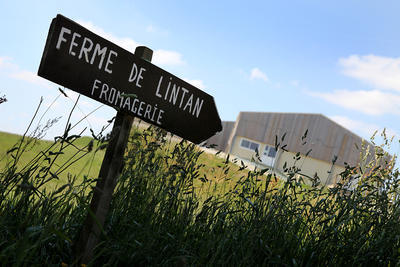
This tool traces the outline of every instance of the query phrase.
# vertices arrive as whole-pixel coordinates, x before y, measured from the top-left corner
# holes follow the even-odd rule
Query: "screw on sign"
[[[71,20],[61,15],[57,15],[52,21],[39,68],[38,75],[114,108],[118,109],[111,136],[113,136],[107,148],[86,220],[83,226],[78,240],[75,245],[77,260],[83,263],[88,263],[92,259],[94,249],[98,242],[111,200],[113,191],[123,163],[123,156],[134,116],[154,125],[158,126],[179,136],[195,143],[200,143],[223,129],[213,97],[170,73],[150,63],[153,51],[146,47],[137,47],[134,54],[99,36]]]

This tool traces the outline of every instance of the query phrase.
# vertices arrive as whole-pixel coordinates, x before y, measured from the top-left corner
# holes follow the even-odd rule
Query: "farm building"
[[[331,185],[337,182],[341,172],[345,170],[345,163],[355,167],[359,162],[363,139],[321,114],[282,113],[260,112],[240,112],[235,122],[229,121],[223,122],[223,131],[208,140],[206,144],[215,144],[216,148],[243,160],[254,161],[266,167],[270,167],[279,172],[284,173],[284,166],[291,166],[295,165],[300,168],[300,173],[313,178],[317,174],[322,184]],[[296,154],[302,157],[296,162]],[[255,156],[257,150],[259,157]]]

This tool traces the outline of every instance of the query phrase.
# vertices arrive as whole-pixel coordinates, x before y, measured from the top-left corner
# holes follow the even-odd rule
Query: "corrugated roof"
[[[289,151],[305,154],[311,149],[310,157],[329,162],[336,156],[338,157],[336,164],[344,166],[344,161],[351,165],[355,165],[359,160],[359,151],[363,139],[325,116],[321,114],[299,113],[252,112],[240,112],[236,121],[235,130],[234,135],[246,137],[260,142],[275,145],[276,140],[282,145],[286,144],[285,148]],[[286,133],[284,141],[281,141],[282,136]],[[305,136],[306,130],[308,134]]]

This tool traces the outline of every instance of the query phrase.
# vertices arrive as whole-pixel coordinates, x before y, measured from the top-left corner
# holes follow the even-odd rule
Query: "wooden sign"
[[[222,129],[221,121],[218,114],[213,97],[179,78],[101,37],[62,15],[58,15],[52,21],[39,69],[38,75],[112,107],[124,113],[132,115],[195,143],[199,143],[207,139]]]

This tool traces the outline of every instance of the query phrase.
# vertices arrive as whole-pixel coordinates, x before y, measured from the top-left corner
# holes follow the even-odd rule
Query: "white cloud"
[[[103,29],[102,28],[95,25],[91,22],[86,21],[78,20],[79,25],[80,24],[91,31],[112,42],[133,53],[134,52],[136,47],[140,45],[139,43],[134,40],[130,38],[125,37],[125,38],[116,37],[116,36],[112,34],[107,32]]]
[[[398,91],[400,91],[400,58],[382,57],[383,56],[369,55],[362,56],[356,55],[352,55],[346,58],[339,58],[339,64],[343,69],[343,73],[348,76],[355,78],[372,85],[380,89],[388,89]]]
[[[125,37],[123,38],[118,37],[93,24],[92,22],[83,21],[78,19],[78,23],[95,33],[112,42],[133,53],[134,53],[136,47],[142,44],[130,38]],[[185,64],[181,54],[175,51],[159,49],[153,52],[153,56],[152,63],[158,65],[181,65]],[[148,30],[156,30],[152,25]]]
[[[259,69],[258,68],[254,68],[251,70],[250,79],[252,80],[256,79],[260,79],[266,82],[269,80],[266,74]]]
[[[15,79],[20,80],[43,87],[50,88],[54,86],[48,81],[47,80],[40,77],[35,73],[27,70],[23,70],[17,65],[11,62],[11,58],[5,57],[0,57],[0,70],[4,73],[9,77]]]
[[[354,110],[371,115],[380,115],[389,114],[400,115],[400,58],[396,58],[377,56],[372,54],[363,56],[357,55],[352,55],[348,57],[339,59],[339,64],[344,74],[375,87],[373,90],[360,90],[356,91],[348,90],[335,90],[332,92],[308,92],[308,94],[325,100],[326,101],[348,109]],[[385,91],[390,90],[391,92]]]
[[[9,57],[0,57],[0,70],[14,71],[18,69],[18,67],[17,65],[10,62],[12,59]]]
[[[300,84],[301,83],[297,80],[293,80],[289,83],[293,86],[298,87]]]
[[[365,123],[361,121],[359,121],[353,120],[345,116],[340,116],[337,115],[333,116],[328,117],[331,119],[342,126],[354,132],[359,133],[367,138],[371,137],[374,133],[375,131],[380,130],[379,126],[375,124]]]
[[[146,27],[146,31],[152,33],[156,31],[156,29],[153,25],[149,25]]]
[[[149,25],[145,28],[146,32],[154,34],[168,35],[168,31],[166,31],[162,29],[160,29],[160,28],[153,25]]]
[[[190,84],[202,90],[204,90],[206,88],[202,80],[194,80],[183,78],[183,80],[184,80]]]
[[[185,61],[182,59],[182,55],[176,51],[172,51],[159,49],[154,51],[153,56],[152,63],[156,65],[184,65]]]
[[[45,79],[40,77],[35,73],[29,71],[23,70],[21,70],[11,73],[9,76],[16,79],[28,82],[29,83],[38,85],[44,87],[50,88],[54,87],[52,84]]]
[[[387,93],[377,90],[366,91],[362,90],[358,91],[340,90],[335,90],[330,93],[314,92],[308,92],[309,95],[323,99],[329,102],[340,106],[349,109],[358,111],[367,114],[372,115],[376,115],[391,114],[400,115],[400,95],[397,94]]]
[[[345,116],[333,115],[335,116],[329,116],[329,118],[346,128],[356,133],[358,133],[368,139],[376,132],[378,134],[382,133],[384,129],[388,138],[395,137],[399,137],[398,133],[394,130],[389,128],[384,128],[378,126],[378,125],[355,120],[349,118]]]

